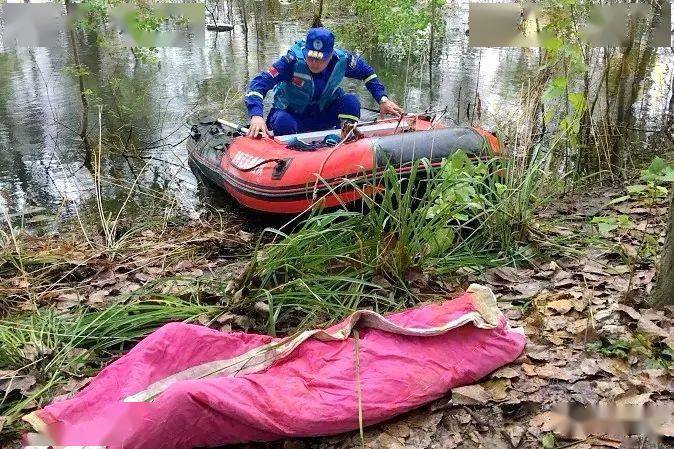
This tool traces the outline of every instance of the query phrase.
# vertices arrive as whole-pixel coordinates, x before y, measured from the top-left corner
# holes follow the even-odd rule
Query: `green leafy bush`
[[[431,26],[435,27],[435,36],[440,36],[443,31],[442,9],[446,0],[427,0],[420,2],[412,0],[351,0],[346,3],[346,8],[358,19],[354,22],[349,21],[348,25],[339,26],[340,35],[352,46],[367,50],[382,49],[387,57],[397,59],[405,58],[408,54],[419,55],[430,47]]]

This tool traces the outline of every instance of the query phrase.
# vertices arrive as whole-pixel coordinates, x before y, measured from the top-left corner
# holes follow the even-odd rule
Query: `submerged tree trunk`
[[[622,170],[625,166],[629,152],[628,145],[629,128],[633,126],[635,118],[634,107],[638,98],[642,84],[653,64],[655,53],[653,49],[654,25],[654,20],[661,13],[662,5],[656,2],[653,6],[653,12],[646,20],[644,32],[639,31],[640,20],[630,18],[629,43],[623,55],[618,78],[619,89],[617,96],[617,110],[616,127],[619,134],[610,158],[612,167]]]
[[[84,84],[84,76],[82,72],[82,67],[79,55],[79,52],[74,31],[72,28],[69,33],[71,42],[73,49],[74,58],[78,73],[78,80],[80,96],[82,104],[80,130],[80,136],[85,144],[85,148],[89,149],[89,144],[87,135],[88,121],[88,101]]]
[[[69,38],[77,73],[79,90],[82,107],[81,106],[80,127],[79,134],[84,144],[86,154],[84,164],[87,168],[91,168],[91,147],[87,136],[88,122],[88,111],[89,107],[84,82],[84,75],[82,71],[83,68],[81,63],[78,46],[74,29],[74,25],[69,28]],[[68,10],[71,4],[70,0],[66,0],[66,10]]]
[[[670,207],[669,220],[663,252],[658,270],[658,280],[655,291],[652,297],[652,302],[656,305],[670,305],[674,304],[674,193],[673,193]],[[671,83],[671,93],[668,108],[666,131],[670,139],[674,140],[674,74]]]
[[[668,117],[666,122],[665,131],[669,139],[674,143],[674,75],[673,73],[672,78],[670,85],[671,93],[668,108]]]
[[[430,103],[432,104],[435,98],[433,86],[433,66],[435,49],[434,46],[435,42],[436,14],[437,4],[436,0],[431,0],[430,29],[429,48],[428,71],[429,69],[429,93]]]
[[[670,85],[670,87],[671,93],[669,102],[668,109],[670,119],[674,118],[674,75],[673,73]]]
[[[652,297],[652,302],[656,305],[674,305],[674,196],[673,194],[670,208],[669,221],[667,228],[667,234],[664,248],[657,275],[658,279],[655,291]]]
[[[246,38],[247,40],[248,30],[249,30],[248,23],[247,10],[246,6],[245,1],[239,0],[239,7],[240,13],[242,17],[243,31]]]

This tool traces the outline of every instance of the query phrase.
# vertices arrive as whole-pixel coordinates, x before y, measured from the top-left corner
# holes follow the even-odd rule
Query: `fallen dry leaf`
[[[573,304],[573,308],[578,312],[583,312],[588,307],[589,299],[585,297],[582,293],[578,292],[579,296],[579,297],[574,299]]]
[[[558,367],[551,364],[545,364],[547,365],[537,366],[534,369],[535,374],[539,377],[546,379],[554,379],[568,381],[572,380],[575,376],[567,369],[562,367]]]
[[[59,395],[53,399],[54,402],[58,402],[64,400],[70,399],[80,390],[90,382],[94,377],[82,378],[84,379],[71,378],[61,387]]]
[[[569,322],[570,317],[563,315],[554,315],[550,316],[546,316],[545,323],[546,328],[555,331],[559,331],[559,330],[568,328]]]
[[[172,268],[176,271],[187,271],[192,269],[195,268],[195,263],[189,260],[181,260]]]
[[[615,376],[620,377],[632,374],[631,373],[631,370],[625,361],[616,359],[602,359],[598,361],[598,366],[604,371]]]
[[[648,393],[640,394],[620,395],[615,398],[616,413],[621,419],[629,418],[642,411],[645,404],[649,402],[653,392],[646,392]]]
[[[35,376],[31,375],[22,376],[16,375],[17,376],[0,378],[0,391],[6,394],[10,393],[13,391],[20,391],[24,396],[29,391],[32,386],[36,384],[36,380]]]
[[[481,384],[487,392],[491,395],[491,399],[497,402],[505,401],[508,397],[508,391],[511,385],[510,380],[506,379],[491,379]]]
[[[112,290],[102,289],[91,293],[87,300],[87,304],[93,307],[98,308],[106,306],[108,302],[107,299]]]
[[[247,243],[251,241],[253,239],[254,235],[251,233],[241,230],[239,230],[237,234],[237,235],[242,241]]]
[[[509,267],[499,267],[487,270],[485,274],[485,278],[487,282],[493,285],[510,286],[521,283],[526,281],[530,271],[528,270],[521,271],[515,268]]]
[[[535,416],[529,421],[529,425],[535,427],[539,428],[541,431],[546,432],[552,431],[558,428],[561,424],[565,423],[569,418],[557,412],[551,411],[547,411],[539,414]]]
[[[64,294],[59,295],[56,299],[56,309],[64,311],[76,307],[80,305],[80,297],[78,293],[70,293]]]
[[[402,422],[398,422],[387,426],[386,431],[390,434],[398,438],[407,438],[410,434],[410,427],[406,424]]]
[[[489,401],[491,396],[482,385],[469,385],[456,388],[451,391],[451,398],[453,404],[460,405],[484,405]]]
[[[134,292],[136,290],[140,289],[142,286],[139,284],[134,282],[126,281],[122,281],[124,282],[117,283],[113,288],[114,290],[118,290],[121,294],[126,294]]]
[[[142,272],[136,272],[134,276],[138,281],[145,284],[155,279],[157,278],[155,276],[148,273]]]
[[[499,378],[506,379],[511,379],[519,377],[519,375],[518,371],[513,368],[509,366],[506,366],[492,373],[491,377],[499,379]]]
[[[145,269],[150,275],[156,276],[161,275],[165,270],[161,267],[154,266],[150,266]]]
[[[645,334],[666,339],[670,337],[670,333],[666,331],[651,321],[647,319],[642,316],[637,323],[637,328]]]
[[[568,331],[572,334],[576,335],[585,332],[588,328],[588,319],[586,318],[582,318],[577,320],[576,320],[571,323],[568,328]]]
[[[508,426],[504,429],[509,438],[510,444],[511,442],[512,447],[518,447],[526,430],[523,426],[518,425],[514,425]]]
[[[389,434],[385,432],[381,432],[376,438],[375,440],[368,443],[368,447],[374,449],[382,449],[386,448],[397,449],[405,449],[406,445],[400,439]]]
[[[550,352],[548,347],[539,345],[528,345],[526,353],[529,359],[537,361],[548,361],[550,358]]]
[[[270,310],[268,303],[263,301],[259,301],[254,304],[254,310],[262,314],[268,314]]]
[[[596,375],[600,370],[600,368],[597,360],[592,358],[587,358],[582,360],[580,366],[581,371],[587,375]]]
[[[602,263],[592,260],[588,260],[586,264],[583,266],[582,271],[587,274],[607,275],[606,270],[606,263]]]
[[[563,332],[559,331],[547,336],[548,341],[557,346],[560,346],[564,344],[564,337]]]
[[[565,299],[562,299],[553,301],[547,303],[547,308],[557,313],[564,314],[568,313],[573,307],[572,301]]]
[[[226,324],[232,322],[236,317],[236,315],[229,312],[224,312],[216,318],[216,322],[220,323],[221,324]]]
[[[638,320],[641,318],[641,314],[636,310],[632,307],[624,304],[617,304],[615,307],[616,310],[621,311],[628,315],[628,316],[634,320]]]
[[[532,377],[537,376],[536,370],[536,366],[531,364],[523,363],[522,368],[526,375]]]

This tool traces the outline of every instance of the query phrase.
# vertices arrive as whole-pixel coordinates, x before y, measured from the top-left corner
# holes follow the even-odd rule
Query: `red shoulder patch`
[[[272,67],[271,65],[267,71],[267,73],[268,73],[273,77],[275,77],[279,75],[279,71],[272,65]]]

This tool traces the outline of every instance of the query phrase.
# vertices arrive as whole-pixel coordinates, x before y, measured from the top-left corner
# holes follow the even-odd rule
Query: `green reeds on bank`
[[[41,403],[48,399],[57,385],[69,379],[94,375],[93,371],[111,357],[130,347],[129,343],[134,342],[166,323],[174,321],[192,321],[201,316],[215,316],[221,308],[211,305],[204,305],[192,300],[187,300],[169,295],[156,295],[150,300],[136,299],[126,304],[115,304],[102,311],[80,311],[73,315],[64,315],[53,309],[44,309],[28,315],[21,315],[0,321],[0,383],[5,391],[0,391],[0,415],[6,417],[10,423],[16,421],[24,412],[24,407],[33,402]],[[35,383],[18,398],[11,384],[29,376]]]
[[[288,235],[276,230],[266,230],[275,237],[271,243],[260,247],[243,283],[250,298],[268,303],[268,328],[273,332],[279,322],[335,322],[358,308],[367,307],[382,311],[393,310],[418,302],[420,289],[411,287],[430,276],[453,276],[459,268],[479,270],[486,267],[506,264],[526,258],[530,251],[527,240],[534,209],[542,203],[551,183],[546,173],[546,155],[535,155],[525,164],[514,158],[483,162],[470,160],[464,153],[458,153],[438,167],[433,167],[425,160],[415,162],[406,180],[402,180],[393,166],[364,184],[349,180],[331,190],[348,187],[358,190],[363,199],[360,212],[345,208],[330,212],[315,213],[305,220],[296,232]]]

